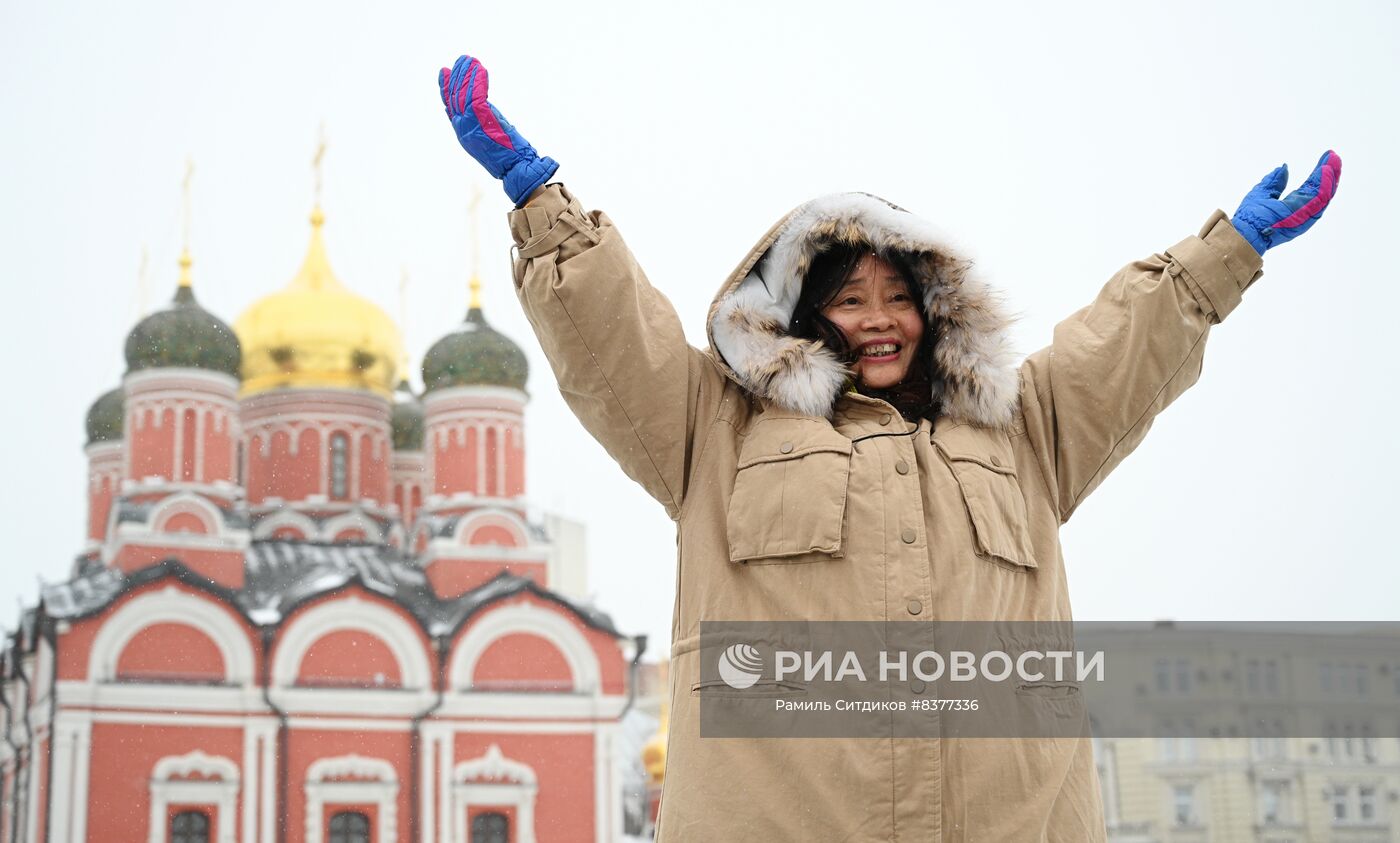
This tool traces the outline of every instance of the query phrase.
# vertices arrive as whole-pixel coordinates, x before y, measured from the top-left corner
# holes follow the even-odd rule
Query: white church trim
[[[160,501],[153,509],[147,521],[150,531],[154,533],[165,531],[165,525],[170,519],[179,514],[191,514],[198,518],[206,529],[206,536],[222,536],[225,532],[223,514],[210,501],[190,492],[180,492]]]
[[[514,807],[516,828],[511,838],[519,843],[535,843],[534,809],[538,786],[534,771],[523,763],[504,757],[498,745],[492,743],[482,757],[458,763],[453,769],[451,778],[452,800],[452,840],[456,843],[468,843],[470,831],[468,818],[471,807]]]
[[[162,623],[176,623],[192,627],[210,638],[218,649],[223,660],[225,682],[241,686],[250,685],[253,679],[254,659],[252,648],[245,631],[227,612],[210,601],[169,586],[163,589],[136,597],[122,607],[102,625],[93,643],[89,658],[88,677],[94,684],[115,681],[118,661],[122,652],[135,636],[148,627]]]
[[[591,646],[575,626],[555,611],[528,603],[518,603],[494,609],[472,623],[467,632],[457,643],[449,667],[450,687],[454,690],[470,690],[477,662],[493,642],[507,634],[520,633],[535,635],[549,642],[559,650],[569,667],[575,694],[597,694],[601,686],[598,660]]]
[[[382,605],[352,595],[321,604],[296,615],[289,626],[280,637],[272,668],[273,683],[280,688],[291,688],[295,686],[302,659],[316,641],[328,634],[344,630],[351,630],[371,635],[382,641],[395,658],[398,665],[403,689],[418,690],[429,688],[431,672],[425,645],[409,621]]]
[[[311,764],[307,771],[305,843],[322,843],[325,837],[324,810],[327,805],[375,804],[377,808],[376,832],[374,838],[379,843],[397,843],[397,797],[399,786],[393,765],[389,761],[352,754],[321,759]]]
[[[515,513],[507,509],[496,507],[486,507],[476,510],[460,519],[454,530],[454,539],[457,544],[467,546],[467,541],[473,532],[484,526],[500,526],[510,533],[516,544],[509,550],[522,550],[528,548],[531,543],[525,522]]]
[[[362,512],[358,511],[352,511],[337,516],[326,521],[321,530],[321,538],[326,541],[333,541],[337,533],[348,528],[360,528],[364,534],[366,542],[383,543],[383,535],[377,523]]]
[[[209,805],[216,809],[217,843],[235,843],[235,829],[237,824],[234,807],[239,789],[239,770],[234,762],[226,758],[207,755],[197,750],[182,756],[169,756],[156,763],[150,782],[150,815],[148,837],[149,843],[164,843],[167,836],[166,822],[169,805]],[[201,776],[194,779],[186,778],[193,775]]]
[[[285,527],[289,527],[297,530],[303,540],[315,540],[320,533],[316,522],[308,516],[291,509],[281,509],[272,515],[258,520],[253,531],[254,539],[271,539],[276,530]]]

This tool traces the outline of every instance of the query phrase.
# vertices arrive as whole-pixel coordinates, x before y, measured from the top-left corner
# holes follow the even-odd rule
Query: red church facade
[[[424,401],[407,388],[397,330],[377,309],[338,284],[325,257],[317,211],[306,262],[289,287],[254,304],[232,329],[197,306],[185,257],[176,300],[132,329],[123,385],[97,400],[89,414],[88,544],[67,581],[46,586],[4,647],[1,680],[0,843],[197,843],[563,843],[614,840],[622,834],[620,719],[629,708],[644,639],[629,639],[575,593],[577,552],[549,518],[539,520],[525,504],[524,354],[486,323],[478,304],[423,360]]]

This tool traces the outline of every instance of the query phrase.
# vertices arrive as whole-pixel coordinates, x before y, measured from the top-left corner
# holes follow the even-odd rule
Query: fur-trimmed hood
[[[863,241],[879,252],[905,252],[922,287],[925,310],[938,333],[934,348],[933,396],[943,414],[981,426],[1003,427],[1010,423],[1018,398],[1019,377],[1008,334],[1011,321],[998,294],[975,274],[973,261],[957,253],[933,225],[869,193],[847,193],[822,196],[797,207],[769,230],[720,289],[710,308],[707,329],[711,346],[734,380],[752,394],[806,415],[830,417],[849,372],[822,343],[791,336],[787,331],[807,271],[814,257],[832,244]]]

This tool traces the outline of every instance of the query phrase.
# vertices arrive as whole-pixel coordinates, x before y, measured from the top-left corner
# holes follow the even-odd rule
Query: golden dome
[[[665,774],[669,721],[669,705],[663,700],[660,712],[660,718],[657,731],[653,736],[644,746],[642,752],[642,761],[650,782],[656,786],[663,782]]]
[[[234,330],[243,347],[241,395],[245,396],[280,388],[294,387],[362,389],[390,398],[397,378],[396,363],[403,351],[399,330],[381,308],[347,290],[334,275],[329,265],[321,232],[324,217],[318,206],[311,216],[312,233],[302,266],[287,288],[258,300],[235,321]]]

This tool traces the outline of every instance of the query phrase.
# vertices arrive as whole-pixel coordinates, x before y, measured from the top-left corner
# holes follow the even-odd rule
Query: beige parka
[[[930,224],[873,196],[846,193],[807,202],[773,225],[725,281],[709,310],[709,349],[691,348],[669,301],[652,287],[606,214],[585,211],[564,186],[553,183],[508,217],[518,251],[514,267],[516,290],[571,409],[628,474],[664,506],[678,530],[677,591],[672,630],[669,744],[658,841],[843,841],[1100,841],[1106,837],[1098,779],[1088,739],[780,738],[738,740],[700,737],[699,704],[713,690],[699,679],[701,620],[1070,620],[1071,612],[1057,529],[1143,437],[1156,415],[1198,379],[1208,330],[1231,312],[1261,272],[1261,258],[1217,209],[1196,235],[1118,270],[1092,303],[1056,325],[1052,343],[1017,365],[999,298]],[[935,391],[943,407],[934,423],[910,424],[885,402],[842,390],[845,373],[830,351],[785,333],[807,266],[824,245],[857,240],[912,255],[937,334]]]

